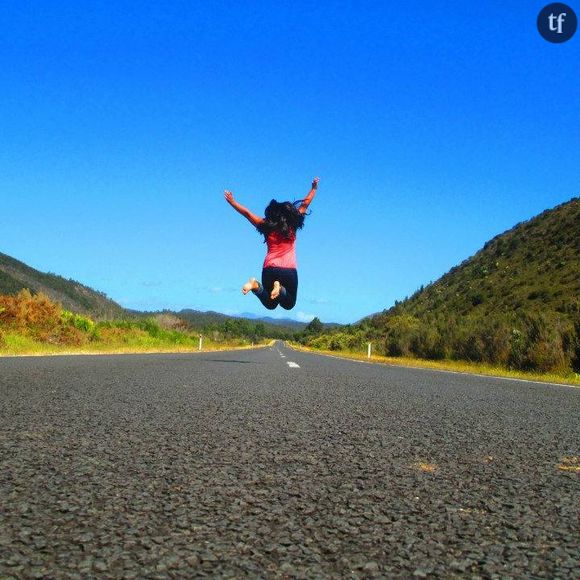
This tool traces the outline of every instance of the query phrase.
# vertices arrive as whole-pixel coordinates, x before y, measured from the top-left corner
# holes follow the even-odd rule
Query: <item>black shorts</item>
[[[298,279],[297,270],[292,268],[265,267],[262,272],[262,288],[258,291],[254,292],[258,297],[264,306],[269,309],[275,309],[278,304],[288,310],[292,309],[295,305],[297,297]],[[273,301],[270,296],[275,281],[279,281],[282,287],[279,297]]]

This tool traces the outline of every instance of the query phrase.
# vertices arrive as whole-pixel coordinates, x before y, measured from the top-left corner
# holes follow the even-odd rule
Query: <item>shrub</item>
[[[434,359],[441,359],[445,357],[445,347],[441,335],[435,327],[428,325],[421,325],[415,332],[412,338],[410,347],[413,354],[421,358]]]
[[[171,314],[167,312],[162,312],[164,313],[157,314],[154,319],[160,328],[166,330],[179,330],[184,331],[188,329],[189,327],[188,323],[183,319],[175,315]]]
[[[509,325],[505,324],[499,320],[482,319],[480,330],[478,334],[483,346],[483,361],[487,363],[505,365],[509,358],[511,349],[510,344],[511,333]]]
[[[32,335],[44,333],[61,325],[61,308],[59,304],[53,302],[47,297],[41,293],[34,295],[26,289],[20,291],[16,296],[6,295],[0,296],[0,323],[12,329]]]
[[[63,310],[61,314],[61,318],[64,323],[68,324],[77,329],[84,332],[90,332],[95,328],[95,323],[90,319],[86,317],[64,310]]]
[[[87,341],[87,334],[86,330],[94,326],[93,322],[84,317],[62,310],[60,305],[52,301],[46,296],[42,294],[33,294],[28,290],[23,290],[14,296],[0,296],[0,324],[20,336],[36,341],[54,344],[65,344],[80,345]]]
[[[458,352],[458,358],[474,362],[482,362],[484,359],[484,354],[485,348],[481,337],[474,334],[467,336]]]
[[[136,325],[136,327],[148,333],[152,337],[156,338],[161,334],[162,330],[159,325],[157,321],[153,319],[145,319],[140,321]]]
[[[512,333],[511,350],[509,361],[510,366],[523,370],[529,370],[541,372],[559,372],[569,368],[573,357],[575,344],[574,329],[571,324],[539,314],[526,314],[519,316],[517,324],[520,328]]]
[[[385,319],[386,338],[385,339],[385,350],[387,355],[392,356],[410,356],[412,349],[412,342],[418,329],[420,324],[418,319],[409,315],[399,315]]]
[[[566,366],[564,354],[561,347],[557,342],[543,339],[541,339],[529,345],[524,361],[523,368],[526,370],[532,370],[541,372],[560,371]]]
[[[54,333],[46,339],[46,342],[78,346],[85,344],[89,338],[85,332],[73,326],[62,326]]]

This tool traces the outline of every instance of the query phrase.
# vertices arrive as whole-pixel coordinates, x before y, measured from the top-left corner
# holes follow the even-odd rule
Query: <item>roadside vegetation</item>
[[[366,355],[367,345],[371,341],[376,355],[405,361],[420,360],[434,362],[442,366],[490,369],[496,372],[518,373],[522,376],[554,376],[577,382],[580,369],[580,198],[574,199],[521,224],[489,241],[481,250],[435,282],[419,289],[416,293],[383,312],[364,319],[357,324],[340,327],[329,331],[316,319],[297,337],[300,344],[314,349],[357,356]]]
[[[520,371],[490,364],[448,359],[443,360],[423,359],[415,357],[393,357],[377,354],[374,349],[376,345],[373,344],[371,358],[368,357],[367,345],[364,349],[349,349],[331,350],[318,347],[306,346],[300,342],[290,342],[290,345],[298,350],[314,352],[321,354],[372,363],[377,363],[416,368],[421,368],[444,371],[502,377],[515,379],[563,384],[580,387],[580,374],[572,372],[556,373],[544,373],[529,371]]]
[[[203,350],[214,350],[268,343],[259,323],[237,324],[231,321],[208,328],[196,329],[175,315],[162,314],[147,318],[139,317],[114,320],[95,321],[89,317],[70,312],[41,293],[33,294],[25,288],[14,295],[0,295],[0,355],[31,354],[44,354],[70,352],[110,352],[191,351],[198,350],[200,333],[203,337]]]
[[[447,364],[452,363],[455,368],[462,363],[522,373],[548,374],[570,379],[580,374],[580,321],[558,317],[554,318],[541,314],[515,313],[501,317],[477,319],[467,318],[446,318],[434,316],[419,318],[408,315],[383,316],[376,319],[367,319],[356,325],[351,325],[329,332],[318,332],[310,326],[297,338],[300,345],[337,354],[342,353],[366,355],[369,342],[375,354],[392,359],[439,361]]]

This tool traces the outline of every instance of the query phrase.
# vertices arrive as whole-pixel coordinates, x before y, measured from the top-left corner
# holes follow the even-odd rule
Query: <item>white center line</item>
[[[294,363],[295,362],[288,361],[287,363],[290,368],[300,368],[298,364]]]

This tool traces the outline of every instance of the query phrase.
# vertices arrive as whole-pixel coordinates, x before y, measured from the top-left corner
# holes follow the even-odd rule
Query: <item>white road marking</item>
[[[290,368],[300,368],[300,366],[294,362],[288,361],[287,363]]]
[[[345,362],[350,362],[360,364],[382,366],[392,368],[410,369],[428,372],[432,371],[442,373],[465,375],[469,377],[478,377],[482,378],[500,380],[529,383],[555,387],[566,387],[576,389],[580,388],[578,385],[563,383],[552,383],[529,379],[524,379],[484,374],[433,368],[421,367],[409,365],[396,364],[380,361],[370,361],[354,359],[323,353],[308,351],[301,351],[317,356],[332,358]]]

